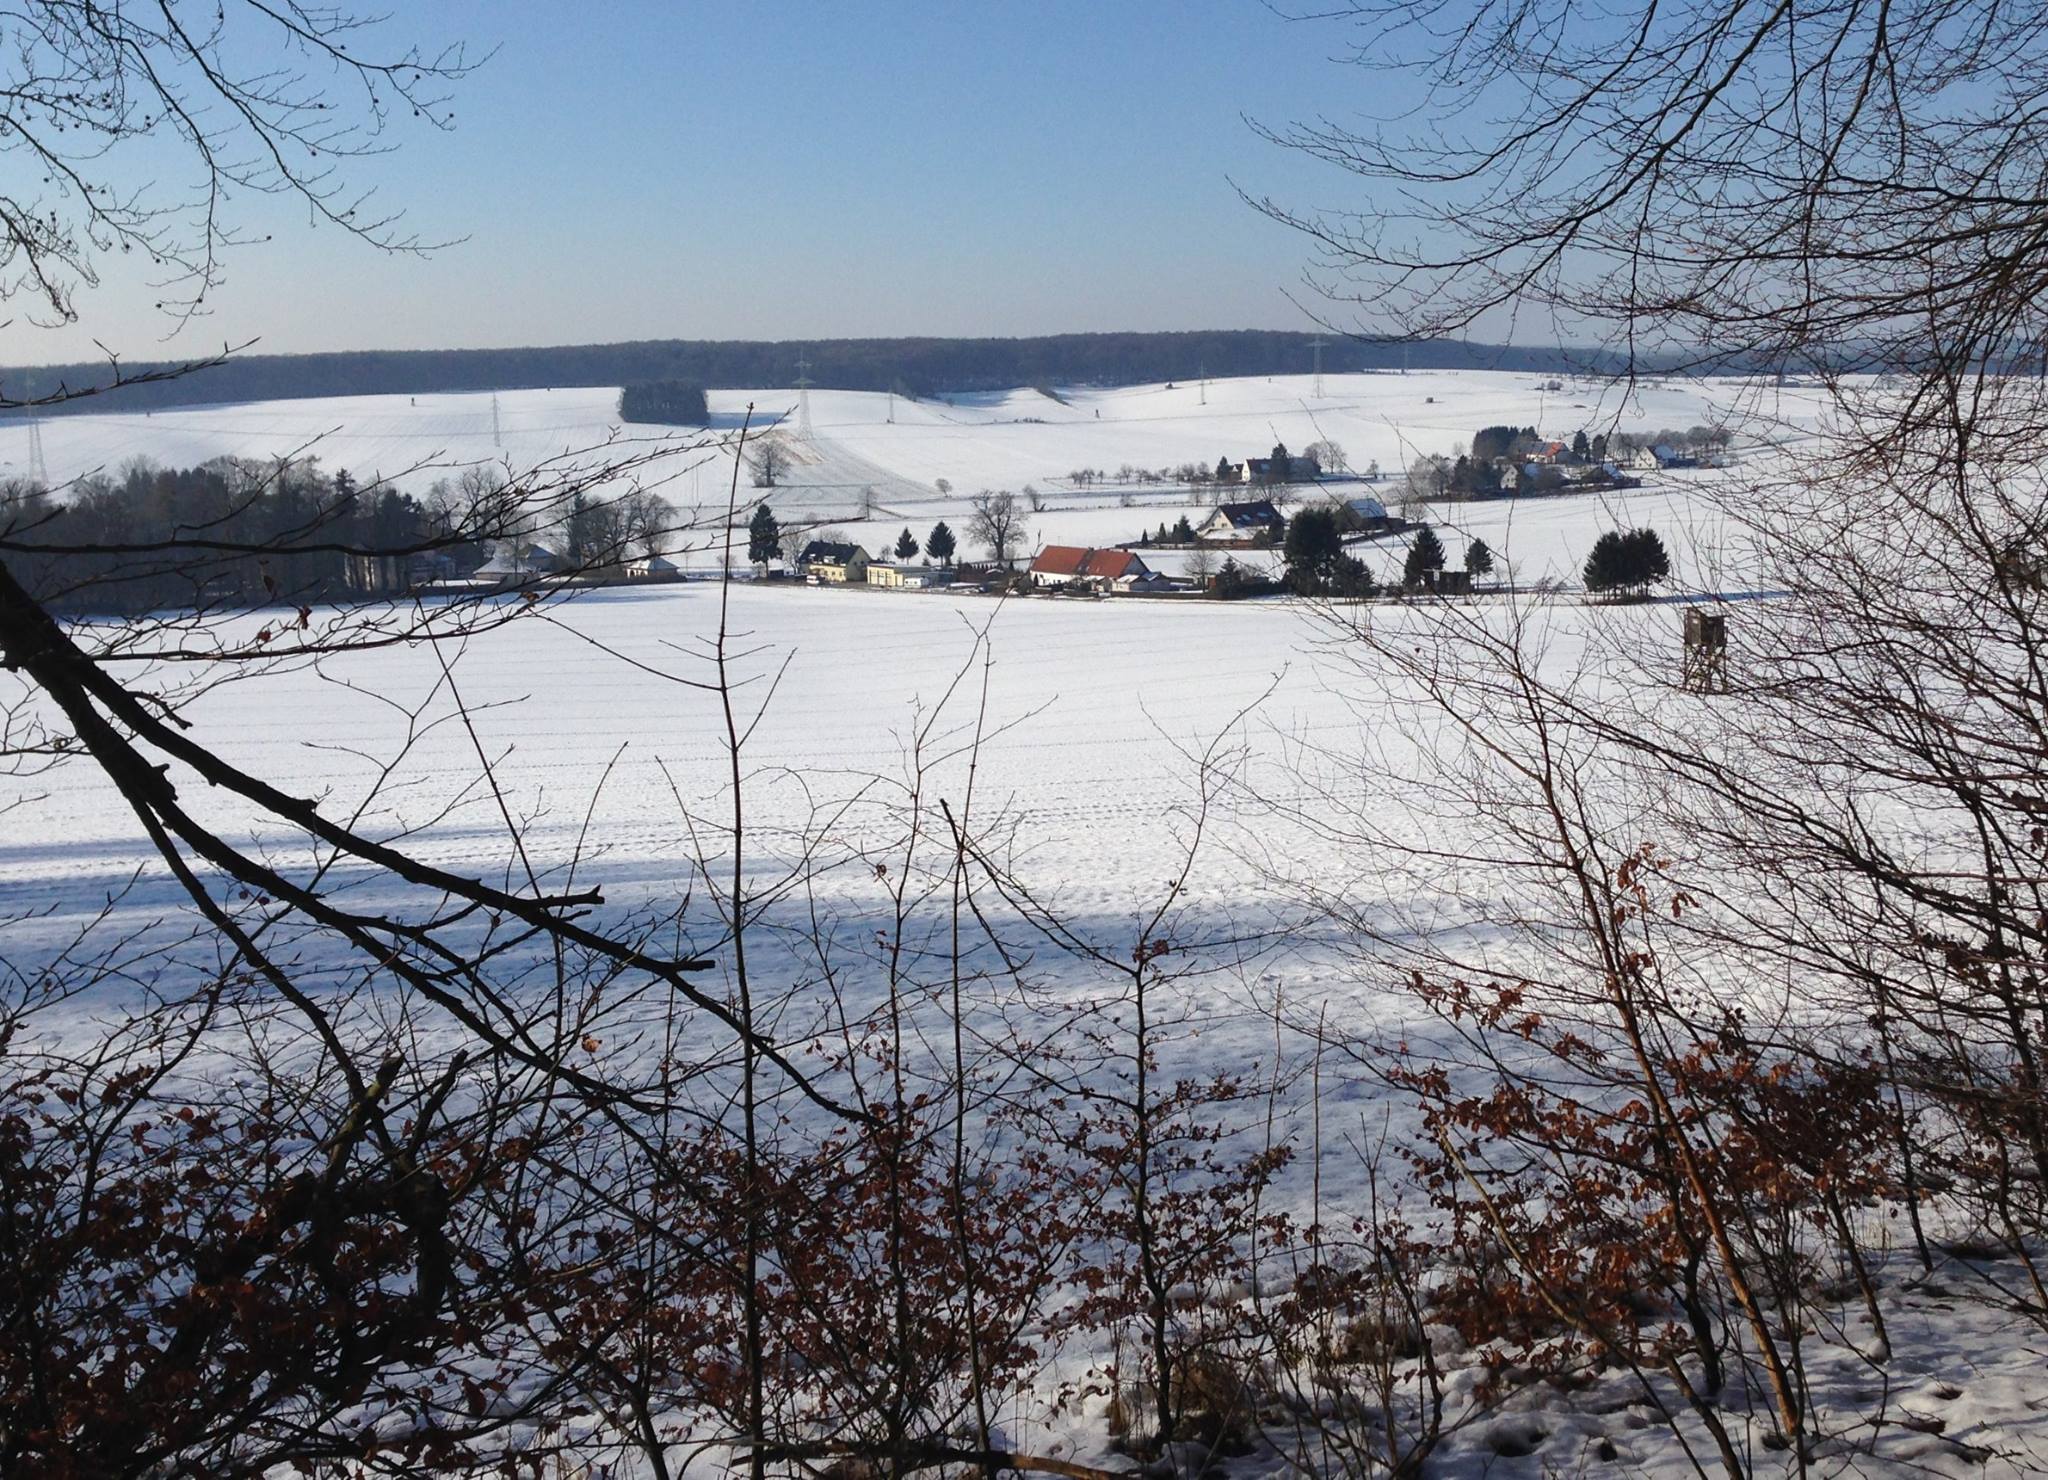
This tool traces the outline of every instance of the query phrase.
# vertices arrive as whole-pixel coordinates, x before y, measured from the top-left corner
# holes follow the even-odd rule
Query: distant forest
[[[1307,373],[1314,365],[1310,334],[1274,331],[1200,331],[1196,332],[1079,334],[1009,339],[896,338],[794,342],[654,340],[612,344],[500,349],[243,355],[178,378],[123,387],[112,401],[92,397],[44,408],[43,415],[72,411],[141,410],[200,404],[363,394],[404,394],[611,385],[669,380],[708,387],[783,388],[793,385],[801,361],[817,387],[898,392],[910,396],[1055,384],[1117,385],[1212,377]],[[1495,346],[1443,341],[1407,345],[1336,341],[1324,350],[1324,370],[1469,368],[1537,372],[1599,367],[1609,358],[1596,351]],[[107,382],[108,365],[91,363],[0,370],[0,393],[10,400],[28,401]],[[130,376],[169,366],[135,363],[122,366]]]

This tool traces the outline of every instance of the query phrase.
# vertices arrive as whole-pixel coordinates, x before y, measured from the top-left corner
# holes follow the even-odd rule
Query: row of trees
[[[58,496],[30,483],[0,487],[0,520],[16,546],[16,576],[38,600],[63,610],[135,611],[153,608],[315,602],[393,588],[380,566],[428,556],[473,567],[484,558],[475,530],[477,505],[489,506],[495,490],[440,484],[424,503],[380,481],[363,488],[345,469],[329,474],[314,462],[223,459],[197,468],[165,469],[137,461],[117,476],[89,475]],[[194,557],[194,543],[213,545],[211,556]],[[485,507],[487,525],[510,511]]]
[[[130,612],[161,608],[197,610],[307,604],[399,593],[428,582],[469,575],[497,549],[539,541],[555,547],[569,573],[606,568],[658,550],[680,533],[676,513],[662,497],[633,484],[630,468],[616,481],[576,467],[536,471],[525,487],[513,489],[503,470],[479,464],[434,481],[422,499],[379,479],[363,486],[345,469],[329,473],[313,458],[265,461],[228,458],[189,469],[165,469],[137,460],[116,477],[90,474],[57,495],[27,482],[0,486],[0,525],[15,550],[17,577],[40,602],[65,611]]]

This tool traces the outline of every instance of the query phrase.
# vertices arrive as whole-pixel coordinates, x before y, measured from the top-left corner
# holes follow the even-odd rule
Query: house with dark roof
[[[1030,566],[1030,579],[1036,587],[1087,585],[1101,590],[1126,591],[1152,574],[1139,557],[1129,550],[1060,546],[1045,546]]]
[[[514,582],[565,570],[567,563],[559,553],[547,546],[531,541],[507,541],[500,544],[490,560],[475,572],[476,579]]]
[[[1270,499],[1248,502],[1219,504],[1195,530],[1196,540],[1207,543],[1250,544],[1276,540],[1284,529],[1284,519]]]
[[[811,540],[801,552],[797,564],[807,581],[814,584],[862,584],[866,582],[869,556],[865,549],[852,543],[818,540]]]
[[[1247,458],[1244,464],[1245,480],[1254,484],[1267,484],[1315,481],[1321,477],[1322,471],[1318,458],[1311,455],[1298,455],[1281,458]]]

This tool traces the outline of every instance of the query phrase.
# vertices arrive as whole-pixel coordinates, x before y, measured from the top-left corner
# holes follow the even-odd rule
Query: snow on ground
[[[1798,435],[1811,429],[1817,413],[1812,393],[1738,380],[1676,379],[1617,388],[1496,371],[1326,374],[1320,397],[1308,375],[1059,391],[1057,399],[1035,389],[915,400],[869,392],[813,390],[806,409],[790,390],[711,390],[712,426],[702,432],[617,423],[615,387],[267,401],[130,414],[92,412],[43,419],[44,459],[54,483],[120,469],[135,457],[178,467],[225,455],[259,458],[311,455],[363,478],[382,476],[416,493],[470,463],[520,470],[553,460],[594,467],[622,452],[665,452],[641,476],[695,522],[723,516],[733,471],[730,450],[744,418],[773,427],[790,454],[779,488],[759,491],[741,477],[742,507],[766,498],[786,525],[831,525],[879,550],[907,526],[920,540],[941,517],[963,535],[975,492],[1033,487],[1046,507],[1030,519],[1029,543],[1118,544],[1205,507],[1212,495],[1118,480],[1117,472],[1265,455],[1277,441],[1297,451],[1320,439],[1338,442],[1359,475],[1378,465],[1381,481],[1332,485],[1330,491],[1390,498],[1400,470],[1419,456],[1450,453],[1486,424],[1533,425],[1547,435],[1686,427],[1719,421],[1736,408]],[[1650,474],[1650,487],[1629,494],[1465,505],[1435,515],[1464,537],[1477,533],[1508,554],[1520,581],[1576,571],[1593,536],[1622,517],[1657,521],[1679,560],[1708,515],[1689,493],[1700,474]],[[18,476],[30,466],[28,425],[0,422],[0,476]],[[1069,476],[1081,468],[1101,469],[1107,481],[1076,488]]]
[[[1113,937],[1174,878],[1202,751],[1222,736],[1227,763],[1209,843],[1189,878],[1188,913],[1218,935],[1284,921],[1291,904],[1265,872],[1276,860],[1367,906],[1389,886],[1369,857],[1324,839],[1275,840],[1272,818],[1316,806],[1323,785],[1363,812],[1402,790],[1402,757],[1313,619],[1297,604],[1016,600],[735,582],[732,613],[755,701],[781,673],[748,752],[751,814],[771,856],[820,812],[849,806],[845,829],[888,831],[889,786],[904,776],[911,735],[965,671],[940,735],[955,754],[935,775],[937,794],[961,797],[961,741],[978,701],[977,630],[988,628],[988,741],[976,779],[978,815],[1014,818],[1018,871],[1085,927]],[[908,401],[858,393],[814,392],[790,487],[769,495],[785,517],[836,520],[872,548],[945,517],[964,537],[969,493],[1033,483],[1048,506],[1031,516],[1032,543],[1114,544],[1193,511],[1185,490],[1073,488],[1071,470],[1233,459],[1332,438],[1359,467],[1450,449],[1487,423],[1656,429],[1704,422],[1752,388],[1713,381],[1639,388],[1624,405],[1590,387],[1553,393],[1522,375],[1330,376],[1319,400],[1308,378]],[[673,678],[702,682],[721,593],[713,582],[588,592],[469,643],[455,669],[506,798],[542,867],[567,860],[585,834],[603,844],[581,872],[621,911],[687,895],[699,849],[683,807],[718,814],[725,785],[714,696]],[[354,802],[402,754],[379,831],[435,820],[409,843],[425,860],[475,870],[504,866],[505,842],[495,803],[471,789],[476,753],[460,725],[419,729],[411,709],[446,720],[450,703],[433,653],[401,649],[294,663],[208,694],[189,710],[195,737],[286,790]],[[613,390],[502,392],[493,436],[491,396],[385,397],[46,419],[45,456],[59,479],[145,455],[163,464],[317,450],[327,464],[369,473],[472,460],[539,461],[610,437]],[[52,947],[118,894],[120,921],[142,928],[174,911],[178,896],[120,803],[86,766],[69,765],[0,791],[0,883],[10,951]],[[2012,1439],[2039,1355],[1975,1306],[1952,1310],[1930,1295],[1901,1318],[1893,1387],[1862,1406],[1887,1413],[1889,1459],[1937,1473],[1985,1473],[1982,1444]],[[1699,474],[1655,475],[1640,491],[1436,507],[1453,560],[1475,534],[1506,556],[1520,585],[1571,575],[1602,530],[1647,522],[1666,536],[1686,583],[1719,590],[1710,552],[1719,532]],[[1405,1009],[1401,999],[1299,936],[1187,985],[1202,998],[1187,1050],[1199,1064],[1239,1070],[1270,1052],[1272,996],[1323,1003],[1353,1032]],[[1446,1452],[1447,1474],[1570,1473],[1611,1442],[1631,1473],[1677,1473],[1674,1451],[1609,1384],[1478,1421]],[[1678,646],[1675,608],[1588,608],[1565,596],[1546,608],[1552,664],[1591,662],[1602,640]],[[724,509],[730,459],[684,455],[665,492],[680,505]],[[788,392],[714,392],[714,440],[731,438],[744,405],[790,412]],[[252,828],[203,787],[186,786],[187,803],[234,838]],[[1845,1347],[1830,1387],[1847,1414],[1865,1374]],[[1302,769],[1309,754],[1378,754],[1380,767]],[[0,473],[22,465],[25,428],[0,425]],[[1359,1169],[1319,1168],[1335,1198]],[[1416,614],[1388,604],[1372,620],[1397,624]]]

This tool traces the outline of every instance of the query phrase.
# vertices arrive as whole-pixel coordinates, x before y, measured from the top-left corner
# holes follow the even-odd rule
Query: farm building
[[[866,569],[866,580],[869,585],[898,589],[925,589],[941,585],[950,585],[952,581],[951,573],[940,568],[924,565],[897,563],[871,562]]]
[[[1083,584],[1106,590],[1127,591],[1153,574],[1132,551],[1117,549],[1095,549],[1066,546],[1049,546],[1040,552],[1030,568],[1030,576],[1034,586],[1047,587]]]
[[[1260,484],[1314,481],[1322,476],[1319,460],[1313,456],[1303,455],[1265,458],[1248,458],[1244,465],[1248,482]]]
[[[1284,519],[1269,499],[1249,502],[1220,504],[1195,530],[1197,540],[1209,543],[1256,543],[1277,538],[1284,527]]]
[[[668,581],[681,579],[681,571],[675,563],[658,554],[649,554],[624,562],[623,573],[629,581]]]
[[[870,562],[867,552],[853,543],[813,540],[806,545],[799,556],[798,565],[807,580],[814,583],[847,584],[865,584]]]
[[[552,574],[564,569],[565,563],[560,554],[548,547],[535,542],[509,542],[501,545],[489,560],[475,572],[476,578],[483,580],[513,581],[540,575]]]

